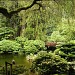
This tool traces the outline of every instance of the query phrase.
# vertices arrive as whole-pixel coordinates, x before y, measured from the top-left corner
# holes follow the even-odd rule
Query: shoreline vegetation
[[[21,42],[23,41],[19,42],[15,40],[14,41],[10,40],[3,40],[1,41],[0,42],[0,52],[2,51],[3,49],[3,53],[0,53],[0,57],[1,55],[8,55],[6,56],[10,55],[15,56],[15,55],[20,57],[21,56],[25,56],[26,59],[24,60],[26,60],[31,64],[31,68],[30,66],[29,71],[30,71],[35,74],[37,72],[40,74],[38,75],[43,75],[47,74],[47,75],[51,74],[55,74],[70,73],[71,70],[74,74],[75,70],[75,66],[74,68],[75,64],[74,65],[75,58],[74,60],[75,55],[74,54],[75,46],[74,42],[71,42],[73,41],[67,43],[63,43],[55,45],[55,42],[51,42],[45,43],[44,41],[38,40],[27,40],[23,42]],[[24,71],[24,68],[20,67],[17,67],[19,68],[17,69],[22,68],[22,71]],[[15,66],[14,70],[16,68]],[[16,72],[20,73],[17,71],[16,71]],[[27,70],[28,72],[28,69]]]
[[[15,75],[21,74],[24,75],[52,75],[50,74],[59,75],[72,75],[73,72],[75,74],[75,35],[75,0],[0,0],[0,66],[5,66],[3,68],[0,67],[0,73],[6,73],[6,67],[7,65],[8,72],[10,75],[10,69],[11,67],[12,69],[12,74]],[[10,67],[8,63],[6,66],[5,65],[5,62],[12,63],[13,61],[13,65],[14,66]],[[12,65],[11,63],[10,65]],[[25,74],[22,74],[23,73]],[[65,73],[67,74],[64,74]]]

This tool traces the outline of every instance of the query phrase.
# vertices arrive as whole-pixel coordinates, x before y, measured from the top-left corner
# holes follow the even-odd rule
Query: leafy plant
[[[24,45],[24,42],[28,40],[27,38],[23,37],[19,36],[21,37],[16,37],[15,41],[16,40],[20,45],[21,43],[21,47],[25,46]]]
[[[7,40],[3,40],[1,41],[0,42],[0,51],[10,53],[8,52],[19,51],[21,47],[20,44],[15,41]]]
[[[0,40],[5,39],[12,39],[14,34],[15,33],[13,28],[9,27],[1,27],[0,30]]]
[[[55,52],[55,54],[59,55],[64,58],[65,58],[69,61],[73,61],[71,60],[75,59],[75,44],[71,42],[63,44],[53,52]]]
[[[51,37],[50,41],[61,42],[66,40],[64,36],[61,35],[59,31],[53,31],[52,35],[51,33]]]
[[[32,43],[35,41],[31,40],[29,40],[25,42],[24,45],[24,49],[26,54],[28,54],[33,53],[33,54],[37,52],[38,52],[38,50],[34,44]]]
[[[33,44],[35,45],[38,50],[44,50],[45,49],[45,45],[44,41],[40,40],[34,40]]]
[[[31,69],[37,71],[39,71],[37,72],[41,75],[47,75],[45,74],[50,75],[52,73],[62,73],[67,72],[68,68],[67,61],[59,56],[60,55],[54,55],[56,54],[49,52],[51,53],[47,53],[46,51],[40,51],[37,55],[37,56],[33,62]]]
[[[27,54],[33,53],[33,54],[38,52],[38,51],[46,49],[45,48],[45,43],[43,41],[39,40],[29,40],[25,42],[24,45],[24,49]]]

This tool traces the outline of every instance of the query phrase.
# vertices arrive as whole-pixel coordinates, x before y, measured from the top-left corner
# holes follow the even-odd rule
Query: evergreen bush
[[[42,51],[38,53],[36,58],[33,62],[31,69],[37,71],[39,71],[37,72],[41,75],[48,75],[58,73],[63,73],[67,72],[68,68],[67,61],[59,56],[60,55],[54,55],[56,54],[49,52],[51,53],[47,53],[46,51]]]

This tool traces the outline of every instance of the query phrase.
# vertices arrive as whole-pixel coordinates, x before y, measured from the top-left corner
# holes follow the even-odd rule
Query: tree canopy
[[[1,13],[5,16],[9,18],[11,18],[13,14],[20,12],[22,10],[26,10],[32,7],[33,5],[38,4],[40,8],[41,7],[43,6],[39,3],[36,2],[41,0],[34,0],[29,6],[20,8],[14,11],[8,12],[7,9],[6,9],[2,7],[0,7],[0,13]]]
[[[28,0],[22,1],[10,1],[12,0],[3,1],[1,0],[0,3],[0,13],[3,13],[1,14],[0,15],[0,39],[5,38],[15,39],[18,36],[23,36],[29,39],[39,39],[53,41],[61,41],[59,40],[63,41],[74,40],[75,38],[74,39],[75,35],[74,37],[75,30],[74,26],[75,22],[75,1],[73,0],[65,1],[67,0],[51,0],[47,1],[41,0],[34,0],[26,1]],[[3,16],[4,15],[6,16]],[[56,34],[58,35],[55,35]],[[58,38],[55,38],[56,37]]]

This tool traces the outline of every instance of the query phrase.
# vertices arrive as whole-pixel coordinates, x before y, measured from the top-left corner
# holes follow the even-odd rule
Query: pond
[[[15,64],[20,65],[24,65],[29,68],[31,66],[31,62],[30,62],[26,60],[26,56],[24,55],[14,55],[8,54],[10,55],[0,55],[0,66],[4,66],[6,61],[10,63],[13,61],[11,60],[15,60]]]
[[[31,64],[31,61],[30,63],[27,59],[26,61],[26,56],[24,55],[12,55],[8,54],[10,55],[0,55],[0,66],[4,66],[6,61],[10,63],[13,61],[11,60],[15,60],[15,64],[19,65],[23,65],[27,67],[28,68],[30,68]],[[68,74],[49,74],[52,75],[70,75]],[[37,75],[35,74],[31,74],[33,73],[29,74],[30,75]],[[71,75],[75,75],[75,74],[71,74]]]

